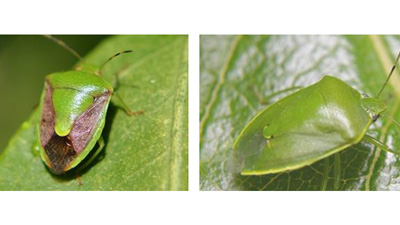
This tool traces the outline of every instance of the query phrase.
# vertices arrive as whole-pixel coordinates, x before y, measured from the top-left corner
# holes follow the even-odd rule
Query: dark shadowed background
[[[39,102],[39,98],[43,87],[44,77],[51,73],[71,69],[78,60],[65,49],[44,37],[39,35],[1,35],[0,38],[0,138],[0,153],[4,149],[13,133],[17,130],[20,125],[28,116]],[[83,56],[88,52],[107,36],[101,35],[55,35]]]

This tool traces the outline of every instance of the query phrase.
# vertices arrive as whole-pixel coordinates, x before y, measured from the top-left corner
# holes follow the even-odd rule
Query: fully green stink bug
[[[104,142],[101,134],[105,124],[105,119],[109,103],[113,94],[117,96],[129,115],[139,114],[143,111],[132,112],[114,91],[113,86],[101,77],[101,69],[112,59],[122,53],[129,53],[131,50],[118,53],[111,57],[100,67],[95,67],[81,62],[75,70],[55,73],[48,75],[45,80],[44,89],[41,96],[39,112],[41,118],[40,122],[37,126],[37,140],[34,149],[39,150],[42,159],[50,170],[55,174],[63,174],[80,164],[92,150],[98,141],[99,147],[89,160],[84,164],[82,168],[89,164],[104,147]],[[65,48],[79,59],[83,58],[63,42],[51,36],[45,36]]]
[[[362,141],[370,143],[386,151],[396,154],[400,153],[391,149],[383,143],[366,133],[370,126],[374,122],[381,116],[385,116],[398,124],[387,115],[383,114],[387,107],[379,98],[395,69],[400,57],[400,52],[384,84],[375,98],[362,94],[341,80],[331,76],[325,76],[319,82],[298,91],[268,106],[250,121],[241,132],[235,141],[233,147],[235,158],[238,162],[242,175],[259,175],[283,172],[300,168],[339,152]],[[337,153],[334,160],[339,161]]]

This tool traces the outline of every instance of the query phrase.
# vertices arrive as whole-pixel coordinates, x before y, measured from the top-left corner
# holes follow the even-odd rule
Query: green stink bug
[[[272,104],[256,115],[243,129],[235,141],[233,147],[235,157],[239,164],[242,175],[259,175],[275,173],[298,169],[313,163],[343,150],[362,141],[368,142],[386,151],[396,154],[400,153],[391,149],[380,141],[366,134],[371,124],[377,120],[379,116],[385,116],[383,113],[388,107],[378,98],[387,84],[395,69],[400,57],[399,53],[386,81],[375,98],[363,95],[340,79],[330,76],[325,76],[319,82],[298,91]],[[339,161],[337,153],[334,159]]]
[[[99,147],[89,160],[84,164],[82,168],[89,164],[104,147],[104,142],[101,136],[105,123],[105,118],[112,94],[116,94],[111,84],[102,78],[100,71],[110,60],[122,53],[129,53],[131,50],[118,53],[111,57],[100,67],[96,67],[82,63],[72,71],[59,72],[48,75],[45,80],[44,89],[41,96],[39,112],[41,116],[40,122],[37,126],[37,142],[34,148],[39,151],[42,159],[50,170],[55,174],[63,174],[80,164],[92,150],[98,141]],[[46,36],[66,49],[82,61],[82,57],[63,42],[51,36]],[[126,105],[118,95],[116,95],[129,115],[139,114],[143,111],[131,112]]]

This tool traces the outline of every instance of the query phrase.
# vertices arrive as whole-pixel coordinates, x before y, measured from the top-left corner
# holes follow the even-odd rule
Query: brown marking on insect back
[[[107,92],[100,96],[96,97],[92,105],[81,115],[77,119],[69,135],[62,137],[58,136],[55,132],[55,113],[52,98],[53,90],[49,83],[45,81],[45,93],[43,105],[40,132],[40,140],[42,145],[49,160],[48,166],[53,173],[57,174],[61,174],[65,173],[71,162],[76,158],[79,153],[83,151],[93,135],[95,127],[99,121],[99,117],[103,111],[103,108],[112,92]]]
[[[76,154],[71,145],[67,137],[59,137],[55,132],[55,113],[52,99],[53,91],[51,86],[46,80],[45,85],[45,92],[42,110],[41,122],[40,131],[40,140],[42,145],[49,160],[49,167],[52,172],[56,174],[60,174],[64,173],[65,165],[68,165],[73,159]]]
[[[88,109],[81,115],[77,118],[73,127],[73,128],[68,136],[71,140],[73,146],[76,152],[79,153],[83,151],[86,146],[93,135],[94,129],[99,122],[99,118],[103,111],[103,107],[107,102],[111,93],[108,92],[98,97],[96,97],[91,107]]]
[[[55,132],[54,130],[55,124],[55,113],[53,105],[52,98],[53,90],[46,80],[45,85],[45,93],[43,105],[42,109],[42,113],[40,131],[40,138],[42,146],[45,146],[49,141]]]
[[[66,137],[61,137],[55,134],[54,134],[50,140],[44,147],[45,151],[47,155],[50,160],[51,166],[50,168],[53,173],[57,174],[61,174],[65,173],[65,169],[76,156],[77,155],[71,144],[70,140]]]

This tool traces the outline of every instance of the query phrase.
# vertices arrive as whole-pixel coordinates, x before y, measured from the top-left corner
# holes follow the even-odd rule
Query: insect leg
[[[125,66],[120,71],[115,74],[116,82],[114,86],[113,87],[114,91],[113,96],[118,99],[122,106],[119,106],[119,108],[121,108],[130,116],[136,115],[140,115],[144,113],[144,110],[132,111],[128,106],[123,100],[119,94],[118,95],[118,91],[120,84],[120,80],[119,78],[121,73],[122,73],[126,70],[127,66]],[[126,51],[118,53],[109,59],[108,61],[122,53],[130,53],[131,51],[132,50],[127,50],[129,51]],[[112,98],[111,101],[115,103],[114,98]],[[117,104],[116,104],[117,106],[119,105]]]
[[[334,156],[334,191],[339,190],[340,184],[341,174],[341,170],[340,157],[339,153],[336,153]]]
[[[117,99],[118,97],[118,100],[121,104],[123,106],[119,107],[122,108],[126,113],[127,114],[130,116],[136,115],[140,115],[144,113],[144,110],[132,111],[123,100],[118,94],[119,93],[114,92],[113,96],[114,95]]]
[[[365,135],[363,139],[364,141],[373,145],[387,152],[388,152],[392,153],[396,155],[400,155],[400,152],[396,150],[394,150],[390,148],[385,144],[376,139],[375,138],[368,135]]]
[[[104,148],[105,144],[104,140],[102,136],[101,135],[98,141],[99,146],[96,150],[96,151],[83,165],[79,166],[78,172],[76,173],[78,173],[88,166],[98,155],[102,150]]]
[[[32,145],[32,149],[31,147],[33,153],[35,156],[39,156],[40,154],[40,143],[38,141],[34,141],[36,142]]]
[[[384,113],[380,114],[380,116],[387,118],[392,122],[398,126],[399,127],[400,127],[400,123],[393,118],[388,114]]]

